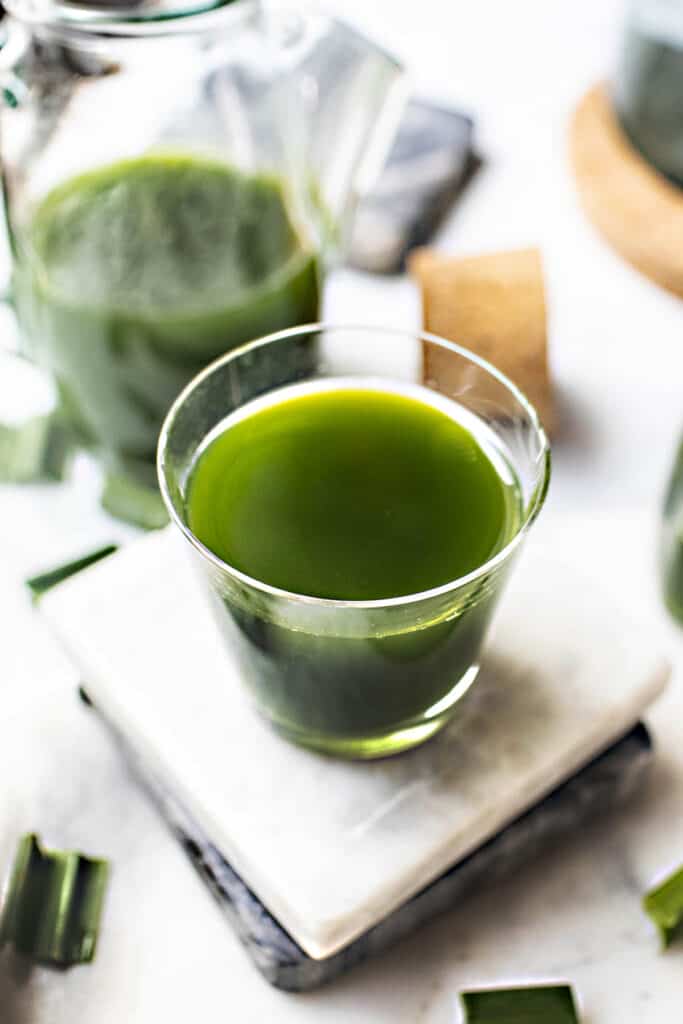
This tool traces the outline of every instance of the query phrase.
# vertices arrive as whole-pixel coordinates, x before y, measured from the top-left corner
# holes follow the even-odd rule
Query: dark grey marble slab
[[[318,987],[397,942],[423,924],[455,906],[476,885],[501,879],[531,858],[539,855],[544,847],[628,797],[641,782],[653,756],[652,741],[644,724],[639,725],[541,801],[367,932],[333,956],[317,961],[308,956],[280,925],[237,874],[182,804],[173,796],[118,732],[108,723],[131,766],[153,798],[193,864],[213,894],[257,968],[272,985],[288,991],[303,991]]]
[[[360,201],[355,214],[347,258],[349,264],[357,269],[378,273],[399,273],[404,267],[407,256],[414,247],[427,243],[482,162],[472,147],[473,120],[463,113],[414,99],[408,102],[383,171],[375,185]]]

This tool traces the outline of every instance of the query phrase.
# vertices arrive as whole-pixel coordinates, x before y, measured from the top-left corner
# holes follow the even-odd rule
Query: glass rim
[[[508,560],[520,544],[542,508],[548,491],[551,467],[551,451],[547,436],[535,408],[520,389],[504,374],[486,360],[460,345],[420,329],[413,330],[364,324],[337,324],[322,321],[284,329],[253,340],[227,352],[210,363],[185,386],[168,410],[159,435],[156,464],[158,481],[162,497],[170,518],[191,545],[216,568],[250,588],[268,596],[290,602],[331,609],[368,610],[410,605],[442,596],[468,585],[487,575]],[[510,539],[499,551],[480,566],[464,575],[433,588],[396,597],[367,600],[347,600],[316,597],[277,587],[241,571],[222,559],[199,539],[176,510],[168,488],[165,457],[169,438],[175,419],[191,394],[209,377],[222,367],[248,352],[282,340],[307,334],[340,331],[349,332],[360,331],[407,337],[435,344],[468,360],[490,374],[508,390],[523,408],[540,443],[540,450],[536,461],[541,462],[540,475],[518,528]]]
[[[90,34],[94,37],[112,36],[129,37],[201,32],[213,25],[217,19],[230,17],[231,13],[237,12],[241,15],[256,10],[256,0],[177,0],[163,0],[152,5],[117,3],[113,0],[108,3],[89,4],[84,0],[6,0],[7,11],[21,24],[41,26],[58,31]]]

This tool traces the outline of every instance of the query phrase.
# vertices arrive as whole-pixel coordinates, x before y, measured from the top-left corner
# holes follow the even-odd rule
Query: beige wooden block
[[[535,407],[546,430],[552,431],[556,422],[547,353],[546,308],[541,260],[537,249],[490,253],[469,257],[450,257],[425,248],[414,252],[409,269],[421,285],[424,330],[462,345],[493,364],[519,387]],[[424,345],[424,380],[435,382],[439,390],[447,391],[458,386],[452,375],[460,373],[443,350],[433,345]]]
[[[593,224],[622,257],[651,279],[679,296],[683,296],[683,191],[658,172],[631,144],[621,127],[604,83],[590,89],[577,106],[570,128],[570,156],[582,205]]]

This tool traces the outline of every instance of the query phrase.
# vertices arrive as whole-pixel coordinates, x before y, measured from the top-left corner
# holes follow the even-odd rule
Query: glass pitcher
[[[323,273],[343,246],[355,205],[380,168],[402,108],[403,80],[399,64],[348,26],[320,14],[289,13],[254,0],[175,5],[169,2],[79,4],[49,0],[11,0],[1,61],[0,158],[12,264],[11,291],[25,354],[50,372],[56,384],[61,413],[81,443],[97,452],[108,473],[153,486],[157,435],[167,409],[180,390],[204,365],[233,347],[277,329],[318,319]]]

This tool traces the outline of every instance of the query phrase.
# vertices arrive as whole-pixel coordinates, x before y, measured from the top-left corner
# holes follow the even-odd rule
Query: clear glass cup
[[[482,643],[497,601],[520,546],[543,503],[550,480],[550,450],[536,413],[522,393],[493,367],[461,347],[427,334],[374,328],[307,325],[259,339],[217,360],[187,386],[170,410],[159,438],[158,469],[161,491],[171,517],[188,542],[208,590],[219,629],[237,657],[243,679],[259,712],[290,740],[326,752],[349,757],[379,757],[397,752],[428,739],[450,718],[457,703],[476,678]],[[468,575],[424,592],[381,600],[349,601],[322,599],[281,590],[235,569],[204,546],[188,525],[187,504],[188,485],[198,451],[207,437],[229,414],[254,399],[296,382],[342,379],[346,385],[370,379],[391,390],[420,389],[413,394],[458,404],[457,414],[512,471],[518,483],[519,514],[512,537],[496,555]]]

